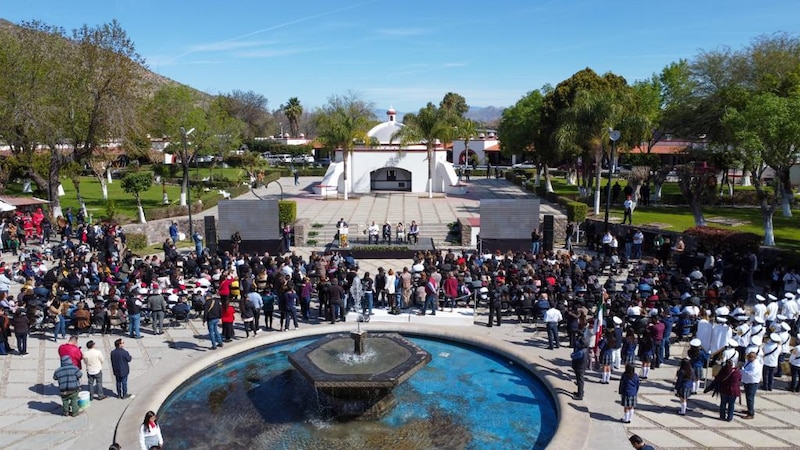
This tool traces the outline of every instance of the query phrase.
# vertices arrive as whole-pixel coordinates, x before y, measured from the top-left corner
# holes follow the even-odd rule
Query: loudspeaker
[[[542,236],[542,243],[544,251],[552,251],[554,242],[554,215],[544,215],[543,219]]]
[[[217,252],[217,234],[215,216],[204,216],[204,226],[205,232],[204,236],[205,240],[205,245],[209,250],[210,253],[213,254]]]

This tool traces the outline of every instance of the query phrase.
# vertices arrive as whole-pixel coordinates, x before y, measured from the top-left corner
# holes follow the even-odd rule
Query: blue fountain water
[[[219,363],[189,380],[170,396],[159,413],[160,424],[171,449],[237,448],[324,448],[328,449],[363,448],[419,449],[424,448],[465,448],[474,449],[545,448],[556,430],[558,419],[553,399],[540,381],[523,369],[496,355],[476,348],[426,338],[408,337],[431,354],[432,362],[394,390],[397,405],[378,421],[331,422],[318,408],[315,393],[287,361],[287,355],[311,342],[313,338],[298,340],[258,349]]]

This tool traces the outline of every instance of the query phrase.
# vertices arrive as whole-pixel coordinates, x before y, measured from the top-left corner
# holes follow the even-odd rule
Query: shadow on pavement
[[[168,340],[164,342],[166,342],[170,348],[178,350],[201,350],[205,351],[210,349],[208,348],[199,346],[196,342],[176,341]]]
[[[63,408],[61,404],[54,402],[49,402],[29,401],[28,404],[29,409],[44,412],[49,412],[55,415],[63,415]]]

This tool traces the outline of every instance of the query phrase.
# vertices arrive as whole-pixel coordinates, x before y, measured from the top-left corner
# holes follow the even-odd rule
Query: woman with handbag
[[[734,364],[732,360],[726,360],[723,367],[714,379],[714,384],[716,384],[716,390],[720,395],[719,415],[721,420],[732,422],[736,398],[739,398],[741,389],[741,372]]]

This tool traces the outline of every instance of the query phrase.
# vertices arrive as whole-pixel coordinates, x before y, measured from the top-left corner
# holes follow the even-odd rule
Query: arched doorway
[[[370,187],[371,191],[411,191],[411,187],[412,175],[410,171],[394,167],[376,169],[370,173]]]

